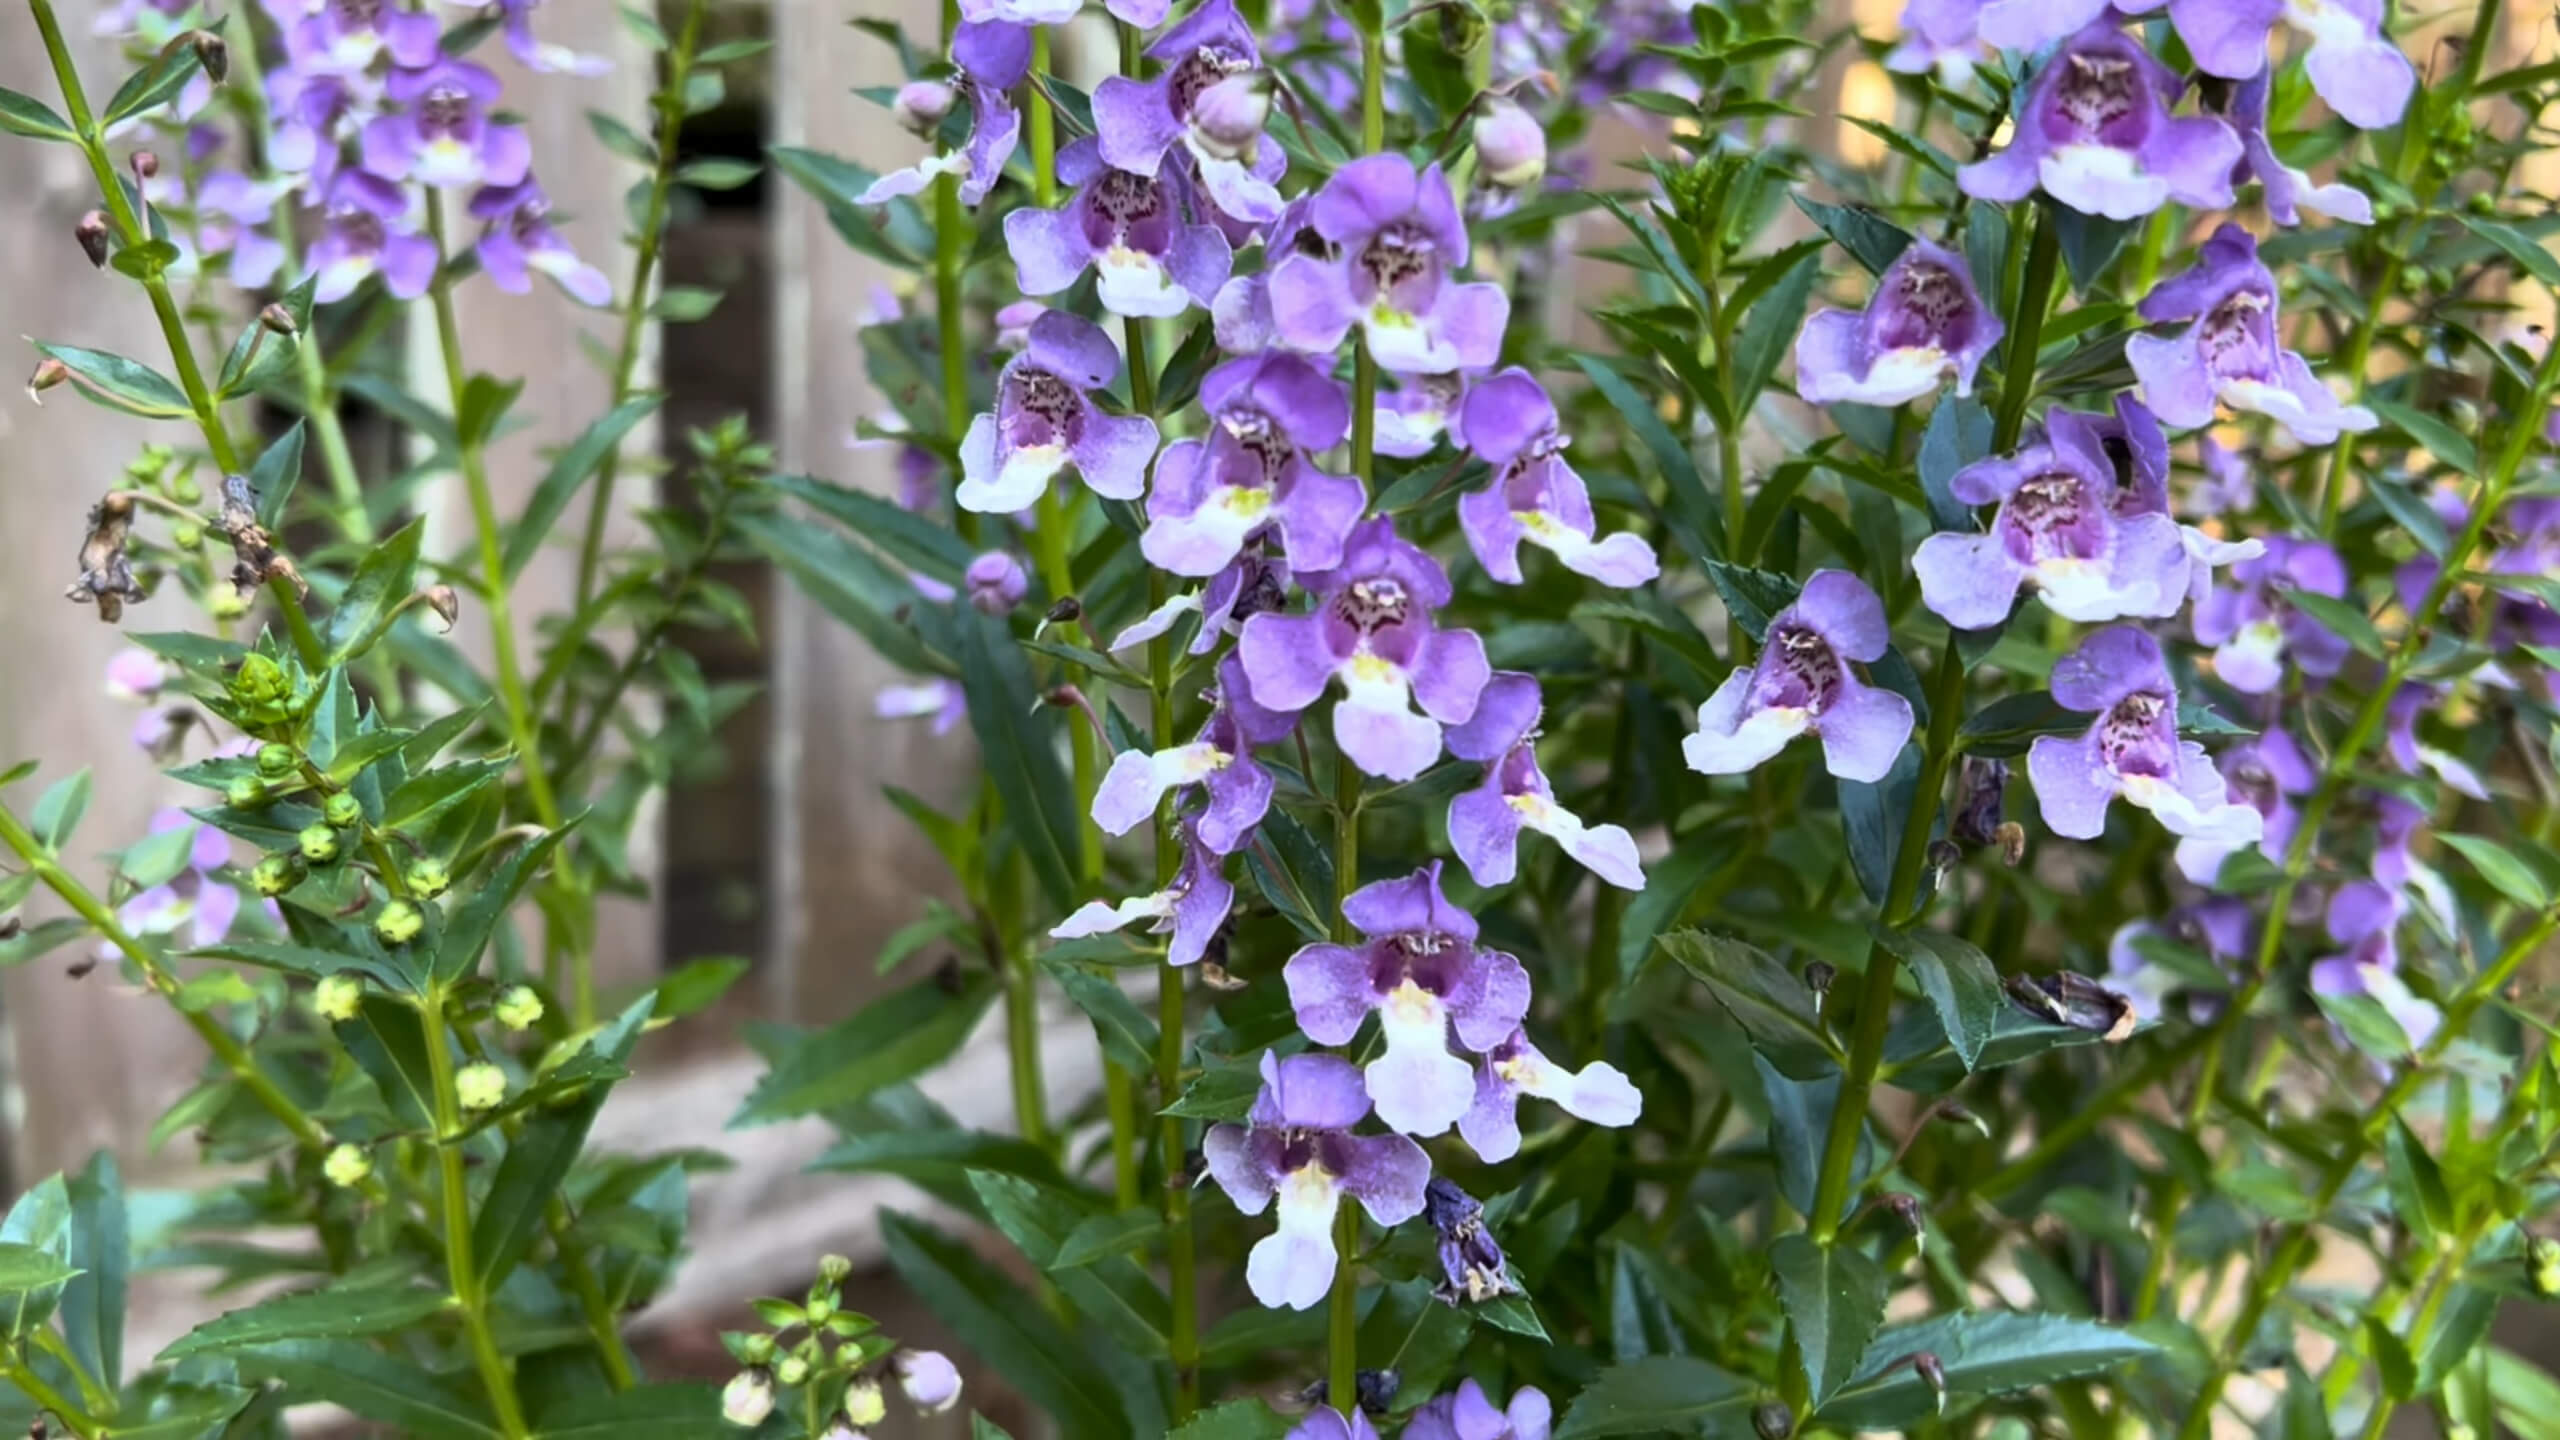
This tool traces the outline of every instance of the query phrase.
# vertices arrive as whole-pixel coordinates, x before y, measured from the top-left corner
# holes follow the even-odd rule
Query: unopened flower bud
[[[1917,1244],[1925,1248],[1926,1227],[1925,1219],[1918,1201],[1914,1196],[1901,1192],[1889,1192],[1884,1198],[1884,1205],[1912,1234]]]
[[[439,617],[449,631],[457,622],[459,610],[458,595],[451,586],[440,584],[428,588],[422,592],[426,606]]]
[[[443,894],[450,884],[450,878],[444,863],[431,857],[415,861],[407,871],[406,880],[412,894],[422,899],[433,899]]]
[[[1821,997],[1825,996],[1837,979],[1837,968],[1827,962],[1816,960],[1808,962],[1803,968],[1802,975],[1804,982],[1817,998],[1817,1005]]]
[[[2478,1440],[2478,1433],[2473,1426],[2458,1421],[2449,1424],[2444,1433],[2446,1440]]]
[[[408,901],[395,899],[386,903],[376,920],[374,927],[376,934],[384,943],[394,946],[405,945],[416,939],[423,929],[424,919],[420,911]]]
[[[852,1267],[850,1259],[840,1254],[829,1253],[822,1257],[817,1268],[822,1283],[832,1285],[840,1283],[850,1274]]]
[[[182,505],[194,505],[203,499],[203,489],[191,473],[181,473],[169,483],[168,489],[171,498]]]
[[[1020,603],[1028,589],[1028,578],[1021,564],[1010,555],[1001,551],[988,551],[972,559],[964,574],[964,582],[971,605],[984,614],[1003,615]]]
[[[910,81],[897,91],[892,103],[893,114],[904,128],[921,137],[930,137],[940,126],[952,109],[957,94],[949,83],[933,80]]]
[[[751,1429],[762,1425],[774,1409],[775,1395],[771,1378],[759,1368],[738,1373],[724,1387],[721,1398],[722,1416],[731,1425]]]
[[[1030,327],[1048,308],[1038,300],[1024,299],[1002,306],[994,315],[996,349],[1000,352],[1018,351],[1027,346]]]
[[[341,1188],[352,1188],[362,1183],[372,1172],[371,1161],[366,1151],[355,1144],[343,1143],[333,1147],[324,1160],[323,1167],[324,1176],[333,1184]]]
[[[466,1065],[456,1074],[454,1082],[457,1101],[464,1110],[479,1111],[495,1108],[505,1097],[507,1088],[506,1074],[495,1064],[483,1061]]]
[[[229,56],[227,46],[221,37],[208,30],[198,29],[188,32],[184,39],[192,46],[207,77],[217,86],[227,79],[229,68]]]
[[[268,786],[255,776],[239,776],[228,782],[225,791],[225,803],[233,808],[247,810],[263,807],[271,799]]]
[[[155,153],[147,150],[140,150],[133,153],[130,159],[130,166],[133,173],[139,180],[147,181],[156,177],[160,169],[160,163]]]
[[[1062,625],[1076,622],[1082,618],[1083,610],[1080,599],[1072,595],[1057,599],[1044,615],[1044,625]]]
[[[856,1428],[878,1425],[886,1418],[887,1408],[882,1388],[875,1379],[863,1378],[856,1380],[849,1385],[844,1398],[843,1411],[845,1419]]]
[[[493,1007],[493,1015],[500,1025],[511,1031],[520,1032],[528,1029],[542,1018],[545,1008],[539,996],[528,986],[518,985],[503,993]]]
[[[252,870],[250,876],[252,887],[261,897],[271,899],[279,897],[291,890],[303,876],[297,856],[279,852],[262,858]]]
[[[250,607],[250,599],[231,586],[215,589],[206,599],[205,603],[208,615],[215,620],[236,620],[246,615]]]
[[[271,779],[277,779],[292,775],[299,766],[299,758],[293,747],[279,743],[269,743],[260,747],[256,759],[257,767],[261,776]]]
[[[324,820],[331,826],[342,829],[352,828],[361,823],[364,817],[361,804],[352,793],[341,791],[329,796],[324,805]]]
[[[776,1349],[775,1341],[770,1334],[752,1334],[742,1337],[740,1344],[741,1358],[751,1365],[761,1366],[770,1364]]]
[[[1947,1377],[1941,1360],[1933,1351],[1920,1351],[1911,1357],[1913,1369],[1934,1394],[1938,1413],[1944,1413],[1947,1388]]]
[[[2560,1243],[2546,1237],[2535,1237],[2528,1246],[2528,1262],[2530,1266],[2530,1282],[2536,1293],[2546,1298],[2560,1297]]]
[[[297,846],[303,857],[312,864],[326,864],[335,860],[339,853],[339,841],[332,827],[324,823],[316,823],[303,829],[297,836]]]
[[[1794,1432],[1794,1416],[1792,1410],[1784,1404],[1773,1401],[1757,1405],[1751,1413],[1753,1432],[1762,1440],[1787,1440]]]
[[[101,211],[93,210],[86,213],[75,226],[75,235],[82,250],[94,267],[103,267],[109,257],[109,231],[107,218]]]
[[[70,370],[61,361],[48,357],[39,363],[26,385],[26,392],[34,403],[41,405],[40,395],[44,391],[58,387],[70,379]]]
[[[170,533],[170,541],[173,548],[182,551],[190,551],[202,546],[204,533],[200,526],[190,523],[181,523],[174,526]]]
[[[938,1414],[949,1410],[957,1403],[963,1388],[963,1381],[953,1362],[937,1350],[901,1350],[893,1357],[892,1366],[907,1400],[922,1414]]]
[[[1193,135],[1210,154],[1223,159],[1242,159],[1251,152],[1265,130],[1273,104],[1273,83],[1267,72],[1255,70],[1226,77],[1204,91],[1193,102],[1190,120]]]
[[[280,303],[270,303],[261,310],[258,317],[260,325],[270,332],[288,338],[296,337],[301,330],[291,313]]]
[[[1488,96],[1480,104],[1470,132],[1483,179],[1499,189],[1518,190],[1533,186],[1544,177],[1547,160],[1547,140],[1541,125],[1521,106],[1506,96]]]
[[[798,1354],[790,1354],[782,1357],[775,1365],[775,1377],[778,1383],[786,1387],[799,1386],[807,1380],[809,1372],[808,1362]]]
[[[353,1020],[359,1013],[363,996],[362,981],[347,975],[332,975],[323,978],[315,988],[313,1003],[315,1012],[323,1018],[333,1022]]]

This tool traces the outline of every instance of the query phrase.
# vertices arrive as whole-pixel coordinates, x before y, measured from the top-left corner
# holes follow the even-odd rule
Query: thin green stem
[[[1025,127],[1035,205],[1045,209],[1055,205],[1055,116],[1042,83],[1050,74],[1052,61],[1050,33],[1047,26],[1034,26],[1030,81],[1025,103]]]
[[[448,1285],[458,1307],[473,1359],[501,1434],[509,1440],[522,1440],[528,1433],[511,1366],[498,1350],[489,1320],[488,1300],[475,1259],[459,1100],[447,1019],[448,993],[438,984],[417,1000],[424,1031],[436,1131],[433,1138],[440,1183],[440,1208]]]
[[[1178,1116],[1162,1115],[1158,1124],[1163,1174],[1163,1204],[1172,1328],[1168,1344],[1177,1392],[1173,1418],[1177,1424],[1196,1408],[1199,1397],[1199,1327],[1195,1245],[1190,1212],[1188,1158],[1184,1122]],[[1185,1018],[1183,970],[1168,964],[1159,964],[1157,1083],[1159,1109],[1168,1108],[1180,1094]]]
[[[661,252],[677,163],[688,83],[708,9],[708,0],[689,0],[683,21],[667,55],[666,81],[654,101],[660,114],[655,159],[629,281],[625,293],[608,409],[618,408],[632,397]],[[591,495],[580,548],[573,612],[584,608],[593,595],[600,567],[604,534],[619,473],[621,447],[617,443],[601,457]]]
[[[2356,390],[2354,399],[2361,402],[2367,390],[2367,367],[2381,328],[2384,312],[2395,297],[2403,265],[2396,252],[2397,226],[2383,235],[2379,247],[2383,268],[2365,302],[2365,313],[2352,333],[2342,370]],[[2358,447],[2352,434],[2341,435],[2334,447],[2322,495],[2322,535],[2336,535],[2348,479]]]
[[[1052,1143],[1046,1116],[1044,1075],[1042,1069],[1036,976],[1033,959],[1028,948],[1007,940],[1003,958],[1005,1015],[1010,1077],[1017,1127],[1024,1140],[1046,1150]]]
[[[146,244],[150,233],[118,177],[50,0],[28,0],[81,149],[100,190],[121,249]],[[164,276],[153,269],[141,278],[191,411],[214,462],[226,475],[242,472],[241,457],[230,436],[216,400],[197,361],[178,306]],[[297,654],[306,666],[317,670],[327,654],[303,607],[297,581],[288,574],[269,578],[266,586],[284,619]]]
[[[575,1235],[566,1202],[555,1193],[546,1209],[545,1224],[572,1292],[579,1301],[582,1315],[612,1389],[628,1390],[638,1382],[637,1366],[620,1332],[618,1317]]]
[[[2050,216],[2039,210],[2013,314],[2018,317],[2018,327],[2008,340],[1992,454],[2004,454],[2014,448],[2022,431],[2034,387],[2034,374],[2045,321],[2059,264],[2059,231]]]
[[[1344,1201],[1337,1212],[1333,1233],[1338,1265],[1329,1298],[1328,1331],[1328,1401],[1346,1417],[1358,1412],[1357,1359],[1359,1214],[1355,1204]]]
[[[535,814],[546,828],[558,828],[561,818],[519,664],[500,529],[486,464],[485,436],[466,435],[458,455],[473,514],[484,603],[490,621],[497,682],[510,736]],[[467,387],[451,271],[442,261],[447,252],[447,227],[440,197],[426,206],[430,230],[440,258],[431,296],[445,378],[452,403],[459,405]]]
[[[74,1435],[86,1440],[105,1435],[106,1422],[71,1404],[31,1367],[12,1362],[0,1367],[0,1378],[24,1392],[34,1402],[40,1414],[49,1413]]]

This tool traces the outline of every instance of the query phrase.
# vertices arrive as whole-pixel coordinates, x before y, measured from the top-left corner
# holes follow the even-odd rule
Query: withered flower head
[[[231,577],[238,592],[244,595],[279,577],[292,583],[298,594],[307,594],[308,587],[290,560],[279,552],[257,517],[254,491],[244,475],[226,475],[223,480],[219,526],[233,548],[236,563]]]
[[[216,85],[222,84],[227,78],[229,67],[229,56],[226,44],[221,37],[208,30],[196,28],[179,38],[194,49],[205,74]]]
[[[459,610],[458,593],[449,585],[439,584],[427,588],[422,593],[425,603],[441,620],[449,633],[457,622]]]
[[[60,386],[70,380],[70,371],[60,360],[47,358],[40,362],[27,383],[26,390],[31,400],[39,406],[43,403],[40,398],[43,391]]]
[[[299,327],[290,312],[280,303],[270,303],[261,310],[258,317],[261,325],[271,333],[290,338],[299,335]]]
[[[81,248],[94,267],[104,267],[109,257],[109,241],[108,222],[103,212],[93,209],[84,215],[75,228],[75,235]]]
[[[2013,1002],[2027,1013],[2052,1024],[2065,1025],[2093,1032],[2112,1043],[2130,1036],[2139,1019],[2130,999],[2074,972],[2062,971],[2043,975],[2016,975],[2009,978],[2005,985]]]
[[[90,529],[79,554],[80,575],[65,595],[76,603],[95,603],[102,622],[113,623],[120,619],[124,602],[146,600],[147,594],[134,575],[126,550],[134,513],[134,500],[130,495],[112,491],[92,509],[89,519]]]
[[[155,153],[147,150],[133,152],[130,161],[131,169],[137,178],[146,181],[156,177],[160,169],[160,163]]]

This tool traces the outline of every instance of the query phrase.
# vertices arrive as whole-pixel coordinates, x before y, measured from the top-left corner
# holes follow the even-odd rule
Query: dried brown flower
[[[149,597],[134,575],[126,550],[134,514],[135,500],[128,494],[112,491],[91,509],[88,533],[79,554],[80,575],[65,595],[76,603],[95,603],[102,622],[113,623],[120,619],[125,601],[139,602]]]

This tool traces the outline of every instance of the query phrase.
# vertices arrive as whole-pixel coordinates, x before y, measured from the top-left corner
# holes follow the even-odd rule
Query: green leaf
[[[1052,1269],[1074,1268],[1106,1258],[1124,1255],[1146,1248],[1162,1231],[1161,1217],[1154,1211],[1143,1207],[1120,1212],[1090,1216],[1081,1221],[1062,1240],[1049,1264]]]
[[[1554,1440],[1596,1440],[1600,1437],[1703,1433],[1704,1422],[1717,1419],[1739,1421],[1755,1402],[1757,1392],[1744,1381],[1704,1361],[1686,1356],[1656,1355],[1604,1370],[1579,1392],[1554,1432]]]
[[[948,666],[928,651],[908,622],[895,617],[919,601],[912,585],[895,576],[867,552],[835,532],[781,513],[734,516],[733,529],[791,577],[804,594],[851,628],[892,664],[917,672],[947,671]]]
[[[2286,592],[2287,601],[2371,659],[2385,659],[2385,647],[2377,630],[2364,610],[2350,601],[2311,592],[2297,587]]]
[[[1798,209],[1853,256],[1870,274],[1879,275],[1912,243],[1913,235],[1875,211],[1861,207],[1835,206],[1807,199],[1800,193],[1791,192],[1789,197]]]
[[[101,112],[98,123],[100,133],[113,128],[126,119],[172,100],[200,68],[201,58],[193,45],[180,43],[167,46],[152,61],[126,79]]]
[[[162,1351],[158,1359],[165,1364],[192,1356],[259,1346],[286,1340],[353,1338],[400,1332],[450,1308],[453,1302],[445,1292],[408,1285],[348,1284],[281,1295],[242,1309],[230,1311],[195,1328]]]
[[[1998,1312],[1957,1314],[1890,1327],[1876,1337],[1854,1380],[1817,1411],[1815,1418],[1827,1424],[1879,1429],[1907,1427],[1937,1414],[1937,1399],[1908,1363],[1919,1352],[1935,1353],[1944,1367],[1950,1397],[2003,1394],[2099,1372],[2158,1352],[2154,1341],[2089,1320],[2052,1315]]]
[[[1632,430],[1665,479],[1671,496],[1673,529],[1701,563],[1723,557],[1727,541],[1722,532],[1722,515],[1710,500],[1694,457],[1646,400],[1625,378],[1595,357],[1578,353],[1572,356],[1594,386]]]
[[[2391,401],[2373,398],[2368,406],[2399,431],[2421,445],[2440,460],[2468,475],[2479,474],[2479,460],[2475,444],[2449,423],[2437,417]],[[2438,534],[2443,531],[2439,521]]]
[[[2073,291],[2086,292],[2106,271],[2135,227],[2132,223],[2087,215],[2063,204],[2044,204],[2042,222],[2054,226]],[[2030,366],[2035,356],[2017,357]]]
[[[1079,1195],[1012,1175],[973,1171],[967,1178],[992,1222],[1034,1264],[1042,1268],[1075,1308],[1109,1335],[1115,1345],[1133,1355],[1154,1360],[1168,1353],[1169,1304],[1153,1280],[1127,1256],[1098,1256],[1071,1267],[1058,1264],[1067,1239],[1088,1215],[1088,1205]]]
[[[1109,1057],[1132,1075],[1150,1074],[1160,1031],[1118,985],[1079,967],[1043,958],[1043,969],[1055,979],[1071,1001],[1087,1014]]]
[[[2367,476],[2365,482],[2367,490],[2401,528],[2412,536],[2427,553],[2441,560],[2448,550],[2450,540],[2443,520],[2426,501],[2407,485],[2375,476]]]
[[[651,313],[660,319],[674,324],[693,323],[706,318],[714,312],[723,298],[723,292],[703,287],[671,286],[663,290],[651,306]]]
[[[1801,587],[1792,577],[1775,572],[1743,567],[1716,560],[1705,562],[1706,573],[1734,619],[1756,643],[1764,638],[1771,621],[1793,603]]]
[[[236,1352],[230,1358],[244,1376],[281,1382],[296,1399],[332,1402],[361,1417],[395,1427],[400,1433],[443,1440],[497,1440],[499,1432],[478,1399],[416,1366],[364,1344],[343,1340],[299,1339]]]
[[[2416,1367],[2405,1340],[2384,1315],[2367,1315],[2364,1324],[2364,1334],[2371,1358],[2384,1392],[2397,1402],[2415,1399],[2417,1382]]]
[[[486,873],[477,889],[450,915],[437,946],[430,972],[433,981],[449,985],[471,974],[478,965],[480,955],[536,870],[580,822],[574,817],[561,827],[522,844]]]
[[[1292,1432],[1291,1422],[1275,1413],[1267,1403],[1257,1399],[1245,1399],[1225,1403],[1199,1413],[1167,1433],[1166,1440],[1281,1440]]]
[[[1838,1058],[1832,1041],[1819,1023],[1813,994],[1796,974],[1757,948],[1732,937],[1694,930],[1665,935],[1657,942],[1664,953],[1706,985],[1713,998],[1744,1031],[1754,1049],[1781,1073],[1799,1080],[1818,1079],[1836,1072]]]
[[[1770,1263],[1777,1280],[1782,1307],[1793,1329],[1813,1404],[1819,1405],[1849,1378],[1882,1321],[1887,1286],[1885,1273],[1875,1260],[1848,1244],[1818,1245],[1800,1232],[1781,1237],[1770,1249]]]
[[[0,1242],[0,1317],[15,1322],[27,1314],[29,1297],[41,1297],[48,1310],[61,1287],[81,1272],[49,1250],[18,1242]],[[14,1323],[0,1328],[0,1334],[19,1334],[20,1326]]]
[[[512,583],[533,559],[557,521],[586,480],[595,473],[628,433],[657,410],[664,397],[652,393],[629,400],[592,423],[553,459],[508,536],[501,568],[507,580]]]
[[[411,1004],[382,995],[367,995],[356,1018],[336,1023],[332,1028],[341,1044],[375,1085],[395,1121],[405,1129],[428,1133],[434,1129],[435,1094],[426,1038],[418,1011]]]
[[[0,86],[0,131],[29,138],[60,141],[76,139],[76,135],[67,122],[46,105],[32,97]]]
[[[718,1389],[701,1383],[643,1384],[628,1391],[581,1394],[539,1411],[532,1424],[537,1440],[696,1440],[726,1434],[746,1435],[723,1422]]]
[[[1909,966],[1946,1030],[1952,1049],[1970,1072],[1995,1030],[2000,1011],[2006,1008],[1998,970],[1984,954],[1962,938],[1941,930],[1884,931],[1888,944]]]
[[[511,763],[502,759],[464,761],[415,773],[385,799],[383,816],[377,827],[385,831],[409,831],[420,835],[436,820],[486,786],[501,780]]]
[[[963,1181],[968,1171],[1006,1173],[1054,1184],[1062,1180],[1055,1161],[1046,1151],[1019,1138],[954,1128],[881,1131],[852,1135],[829,1148],[809,1164],[810,1170],[888,1174],[926,1185]]]
[[[2438,1237],[2451,1235],[2454,1223],[2453,1206],[2442,1175],[2433,1156],[2400,1118],[2395,1115],[2385,1139],[2386,1179],[2396,1212],[2422,1248],[2432,1247]]]
[[[2552,903],[2554,896],[2551,888],[2534,869],[2512,851],[2484,837],[2445,832],[2438,838],[2462,854],[2490,885],[2511,900],[2528,909],[2539,909]]]
[[[974,550],[954,532],[885,498],[806,475],[777,475],[767,482],[773,489],[788,494],[844,525],[868,544],[883,551],[900,564],[955,586],[974,557]]]
[[[1002,1375],[1010,1386],[1055,1417],[1072,1440],[1123,1440],[1130,1433],[1125,1411],[1107,1379],[1049,1312],[981,1257],[935,1229],[898,1212],[884,1212],[880,1220],[889,1261],[903,1281],[992,1373]]]
[[[536,1108],[511,1142],[473,1222],[471,1239],[484,1293],[495,1293],[531,1246],[542,1227],[545,1211],[577,1158],[593,1121],[605,1102],[611,1084],[597,1082],[567,1103]],[[618,1069],[628,1062],[643,1028],[653,1013],[654,996],[643,997],[590,1039],[586,1052]]]
[[[1211,1065],[1189,1084],[1175,1102],[1159,1112],[1164,1115],[1215,1121],[1240,1122],[1247,1116],[1262,1084],[1257,1068],[1247,1063]]]
[[[59,853],[68,842],[88,807],[93,788],[91,772],[86,767],[56,782],[41,794],[29,816],[28,824],[38,840],[47,850]]]
[[[0,1248],[0,1261],[6,1261],[10,1271],[29,1282],[19,1289],[0,1284],[0,1334],[21,1335],[45,1323],[57,1307],[62,1285],[78,1272],[66,1259],[69,1249],[70,1203],[64,1177],[55,1173],[21,1194],[0,1221]],[[50,1269],[22,1251],[33,1250],[66,1272],[58,1282],[46,1278]]]
[[[298,420],[266,448],[252,465],[248,475],[260,525],[272,532],[282,525],[287,503],[300,478],[306,429],[304,420]]]
[[[162,276],[183,254],[174,242],[156,239],[117,249],[110,260],[111,268],[128,277],[147,281]]]
[[[152,834],[126,848],[119,857],[117,869],[138,888],[148,889],[168,881],[188,866],[199,827],[187,824]]]
[[[752,968],[753,962],[744,958],[723,956],[695,960],[674,971],[654,987],[653,1020],[666,1021],[688,1018],[713,1006]]]
[[[2505,222],[2466,214],[2459,217],[2468,228],[2504,253],[2524,271],[2546,286],[2560,287],[2560,258],[2555,258],[2543,244]]]
[[[84,382],[76,387],[87,398],[106,407],[145,418],[168,419],[191,418],[193,411],[185,395],[174,383],[140,362],[112,353],[37,341],[34,348],[63,364]]]
[[[79,1174],[66,1181],[70,1205],[68,1263],[82,1273],[67,1283],[61,1295],[59,1325],[74,1357],[93,1376],[114,1390],[123,1383],[123,1350],[131,1254],[125,1193],[119,1168],[111,1151],[99,1150]]]
[[[993,977],[980,975],[955,992],[936,979],[925,979],[881,998],[833,1027],[806,1036],[771,1066],[729,1125],[734,1129],[814,1113],[851,1102],[937,1066],[958,1048],[997,994]]]
[[[329,664],[342,665],[367,653],[388,627],[397,608],[413,592],[424,527],[422,516],[388,537],[365,555],[327,620],[324,639],[329,648]]]
[[[1734,363],[1738,373],[1736,392],[1738,412],[1747,413],[1748,407],[1763,392],[1802,325],[1814,285],[1821,275],[1820,255],[1809,252],[1787,269],[1774,287],[1752,306],[1736,341]]]
[[[2010,758],[2024,753],[2038,736],[2082,734],[2096,721],[2094,713],[2063,708],[2045,689],[2005,696],[1968,716],[1958,732],[1965,751],[1994,758]]]
[[[1079,829],[1085,818],[1055,747],[1055,708],[1036,705],[1030,666],[1001,619],[970,610],[934,613],[948,618],[971,724],[982,753],[982,762],[1002,804],[1006,824],[1057,912],[1074,907]]]

